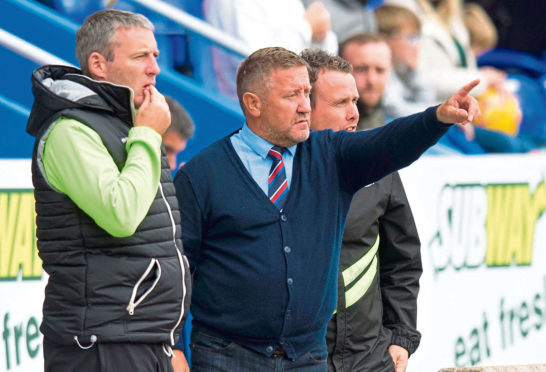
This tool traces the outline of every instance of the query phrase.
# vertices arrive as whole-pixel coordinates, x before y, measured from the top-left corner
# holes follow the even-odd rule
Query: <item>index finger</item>
[[[158,92],[154,85],[150,85],[150,95],[153,97],[157,96]]]
[[[141,106],[147,104],[151,101],[151,94],[150,90],[145,88],[143,91],[144,98]]]
[[[163,100],[165,99],[164,95],[159,92],[155,86],[152,86],[152,91],[155,97]]]
[[[476,79],[462,87],[457,93],[457,95],[464,96],[468,95],[473,88],[477,86],[480,82],[480,79]]]

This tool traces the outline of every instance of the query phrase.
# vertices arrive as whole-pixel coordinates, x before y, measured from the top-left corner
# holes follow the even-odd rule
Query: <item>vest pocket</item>
[[[146,270],[141,276],[133,288],[130,300],[126,309],[130,316],[134,315],[135,310],[137,306],[145,300],[148,295],[152,292],[157,285],[161,277],[161,266],[158,260],[154,258],[152,258]],[[149,284],[148,288],[144,287]]]

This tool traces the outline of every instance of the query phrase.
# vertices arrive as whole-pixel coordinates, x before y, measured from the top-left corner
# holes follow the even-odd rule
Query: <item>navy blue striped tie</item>
[[[273,146],[268,153],[268,157],[272,159],[273,163],[270,170],[268,180],[268,196],[271,202],[281,210],[288,190],[288,185],[284,163],[282,159],[282,155],[286,148],[278,146]]]

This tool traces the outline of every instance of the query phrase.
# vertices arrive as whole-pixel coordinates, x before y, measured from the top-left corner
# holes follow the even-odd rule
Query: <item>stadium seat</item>
[[[528,135],[546,137],[546,91],[544,88],[544,80],[534,78],[521,73],[508,74],[508,80],[516,83],[516,89],[514,92],[518,98],[522,114],[522,120],[520,124],[519,131],[519,135]]]
[[[546,61],[535,57],[527,53],[519,51],[506,49],[494,49],[487,52],[480,56],[477,61],[479,66],[492,66],[508,72],[521,72],[536,77],[546,74]]]
[[[486,53],[479,57],[478,62],[479,66],[492,66],[505,71],[508,73],[508,84],[514,86],[511,90],[518,98],[522,114],[522,120],[519,129],[519,136],[539,139],[540,143],[546,143],[546,60],[535,57],[527,53],[519,51],[504,49],[495,49]]]
[[[102,0],[51,0],[52,7],[60,13],[68,17],[81,25],[85,19],[88,15],[94,12],[105,8],[104,1]]]

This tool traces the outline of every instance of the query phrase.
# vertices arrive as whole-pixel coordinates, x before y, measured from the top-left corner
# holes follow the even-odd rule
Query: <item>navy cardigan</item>
[[[325,131],[312,132],[309,139],[299,144],[295,156],[291,185],[283,210],[279,212],[253,180],[233,148],[229,136],[213,144],[197,155],[178,172],[175,181],[182,219],[182,235],[184,248],[194,274],[191,310],[194,317],[194,328],[238,343],[268,356],[276,349],[283,348],[289,358],[295,359],[313,348],[324,345],[327,324],[336,307],[337,274],[341,241],[346,217],[353,194],[362,187],[410,164],[439,139],[449,126],[437,122],[434,107],[423,113],[397,120],[386,126],[369,131],[354,133]]]

